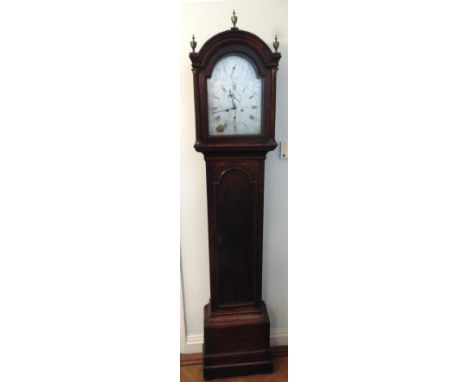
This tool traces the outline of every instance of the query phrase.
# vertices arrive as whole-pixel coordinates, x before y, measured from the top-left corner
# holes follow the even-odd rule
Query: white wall
[[[287,67],[288,38],[287,29],[287,0],[258,0],[242,1],[231,1],[186,2],[181,4],[181,39],[180,44],[181,76],[181,260],[186,332],[189,337],[200,337],[203,333],[203,306],[209,301],[209,275],[207,213],[205,163],[202,154],[194,151],[195,131],[192,72],[188,55],[190,51],[189,41],[194,33],[198,44],[196,50],[198,51],[207,39],[213,35],[231,27],[230,17],[234,8],[238,17],[237,27],[247,30],[257,35],[271,45],[277,33],[280,44],[279,51],[282,55],[279,65],[277,84],[276,140],[287,142]],[[263,277],[263,298],[267,305],[270,317],[272,331],[287,336],[288,317],[287,312],[287,198],[288,194],[287,183],[288,178],[287,160],[280,160],[278,148],[267,155],[265,179]]]

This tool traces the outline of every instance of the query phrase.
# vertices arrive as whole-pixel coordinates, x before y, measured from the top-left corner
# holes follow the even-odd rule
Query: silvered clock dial
[[[262,118],[262,80],[258,75],[256,69],[250,60],[240,55],[233,54],[222,57],[215,65],[211,77],[207,79],[208,108],[209,124],[209,136],[253,135],[261,134]]]

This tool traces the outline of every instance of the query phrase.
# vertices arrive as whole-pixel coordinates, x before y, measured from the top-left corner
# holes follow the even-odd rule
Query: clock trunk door
[[[212,213],[213,234],[211,238],[210,245],[215,255],[212,262],[211,288],[213,308],[227,308],[236,306],[259,305],[261,300],[261,245],[262,219],[258,219],[263,210],[263,159],[254,158],[247,161],[235,160],[207,161],[208,169],[208,191],[212,196],[209,200],[209,209]]]

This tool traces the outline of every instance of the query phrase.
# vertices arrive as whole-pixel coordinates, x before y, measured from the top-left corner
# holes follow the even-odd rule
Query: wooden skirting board
[[[184,366],[202,364],[203,362],[203,353],[183,354],[182,352],[180,355],[180,366]],[[272,357],[282,357],[288,355],[288,345],[282,346],[275,346],[271,348]]]

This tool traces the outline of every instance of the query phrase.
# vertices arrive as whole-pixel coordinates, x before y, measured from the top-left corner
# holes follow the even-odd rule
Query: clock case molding
[[[276,74],[281,53],[272,52],[263,40],[251,33],[233,27],[210,38],[199,51],[190,53],[193,74],[196,124],[196,140],[194,148],[204,154],[206,165],[209,237],[210,288],[211,299],[204,309],[203,371],[205,379],[261,373],[271,373],[273,369],[270,344],[270,322],[266,306],[262,299],[263,206],[264,202],[264,164],[267,152],[276,149],[275,132]],[[262,122],[261,131],[259,135],[209,136],[208,118],[207,81],[217,63],[224,55],[238,54],[250,59],[263,81],[262,93]]]

